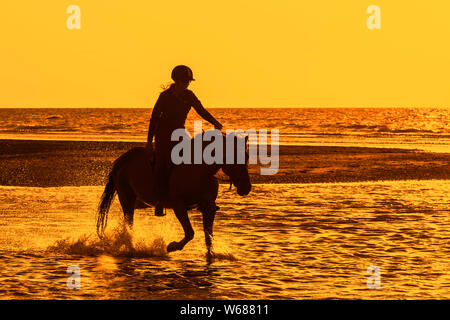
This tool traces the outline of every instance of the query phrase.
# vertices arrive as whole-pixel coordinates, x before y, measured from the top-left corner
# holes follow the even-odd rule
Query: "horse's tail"
[[[107,224],[107,220],[108,212],[115,195],[116,190],[112,174],[114,170],[112,170],[109,175],[108,181],[103,192],[98,209],[97,220],[97,234],[102,237],[106,228]]]

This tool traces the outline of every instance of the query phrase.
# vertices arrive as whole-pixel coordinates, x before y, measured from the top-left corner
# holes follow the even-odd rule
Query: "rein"
[[[233,182],[232,178],[226,174],[224,174],[228,177],[228,181],[225,179],[221,179],[219,180],[223,182],[227,181],[229,184],[229,189],[227,190],[231,191],[232,190]]]

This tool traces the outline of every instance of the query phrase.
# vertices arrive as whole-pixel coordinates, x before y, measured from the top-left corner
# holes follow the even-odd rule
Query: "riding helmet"
[[[179,80],[184,81],[191,80],[195,80],[193,77],[193,73],[191,69],[188,67],[184,65],[177,65],[172,71],[171,78],[175,81]]]

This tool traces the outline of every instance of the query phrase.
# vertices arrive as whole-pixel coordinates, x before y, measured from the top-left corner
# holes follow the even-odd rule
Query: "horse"
[[[215,174],[221,169],[230,179],[230,190],[233,184],[237,189],[237,193],[241,196],[249,195],[252,187],[248,171],[248,136],[240,137],[232,133],[226,135],[222,133],[221,135],[223,149],[219,149],[223,157],[222,161],[216,161],[209,165],[202,160],[200,164],[184,163],[172,166],[169,179],[169,186],[167,199],[164,203],[164,207],[173,210],[184,231],[184,238],[179,241],[173,241],[167,247],[167,252],[182,250],[188,242],[194,238],[194,231],[189,220],[188,211],[197,207],[202,214],[204,235],[207,252],[211,256],[212,248],[213,225],[217,209],[216,200],[218,194],[219,184]],[[155,177],[153,155],[149,150],[143,147],[136,147],[126,152],[114,161],[109,177],[100,200],[97,216],[97,233],[101,238],[107,225],[108,211],[116,193],[117,193],[124,215],[124,219],[127,225],[132,229],[135,209],[155,206],[157,202],[156,191],[157,186]],[[232,138],[234,149],[229,151],[226,142],[227,138]],[[245,161],[236,161],[236,157],[241,151],[245,156]],[[227,153],[233,152],[233,161],[228,161]],[[202,141],[201,146],[203,152],[209,143]],[[195,145],[192,141],[199,136],[197,134],[191,141],[191,146]],[[241,150],[243,145],[245,149]]]

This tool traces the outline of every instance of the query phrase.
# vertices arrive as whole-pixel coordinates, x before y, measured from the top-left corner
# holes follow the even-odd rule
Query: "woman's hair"
[[[163,84],[160,86],[163,91],[165,91],[169,89],[174,83],[175,82],[169,82],[165,84]]]

